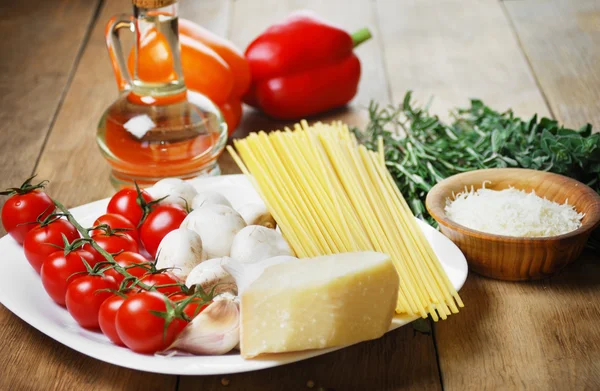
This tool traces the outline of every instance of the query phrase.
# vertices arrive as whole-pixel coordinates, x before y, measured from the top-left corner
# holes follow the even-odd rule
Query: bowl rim
[[[432,217],[441,225],[469,236],[481,239],[509,243],[532,243],[530,242],[542,243],[571,238],[589,233],[600,225],[600,208],[598,208],[598,212],[593,214],[587,222],[577,229],[560,235],[541,237],[525,237],[501,235],[489,233],[472,229],[455,222],[446,216],[444,206],[448,195],[442,191],[443,185],[456,181],[459,178],[463,178],[471,176],[475,173],[488,172],[503,172],[509,174],[515,174],[527,172],[545,175],[551,178],[559,178],[578,186],[578,191],[589,194],[600,207],[600,195],[591,188],[583,183],[572,178],[551,172],[520,168],[490,168],[470,171],[453,175],[439,182],[431,188],[426,197],[426,208]]]

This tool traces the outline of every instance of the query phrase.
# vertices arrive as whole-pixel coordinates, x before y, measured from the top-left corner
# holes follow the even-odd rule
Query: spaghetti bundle
[[[378,152],[370,151],[358,143],[346,125],[339,122],[328,124],[317,123],[311,127],[304,120],[292,130],[253,133],[244,139],[234,141],[235,149],[228,147],[229,152],[260,194],[288,242],[299,257],[310,257],[345,252],[373,250],[389,254],[401,279],[396,312],[425,317],[430,314],[434,320],[444,319],[464,305],[451,283],[403,197],[385,166],[382,147]]]

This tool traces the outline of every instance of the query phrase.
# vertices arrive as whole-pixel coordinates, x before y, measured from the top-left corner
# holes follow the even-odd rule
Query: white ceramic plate
[[[78,326],[65,309],[54,303],[45,292],[38,275],[25,259],[22,248],[8,235],[0,239],[0,252],[2,256],[0,279],[0,302],[7,308],[26,322],[40,331],[63,344],[84,354],[109,363],[138,370],[158,373],[184,375],[210,375],[234,373],[264,369],[302,360],[324,354],[341,348],[290,353],[265,356],[257,359],[245,360],[238,354],[232,354],[220,356],[164,357],[137,354],[126,348],[115,346],[102,333],[86,330]],[[420,225],[433,247],[450,279],[457,290],[461,288],[467,276],[467,264],[464,256],[450,240],[428,225],[419,221]],[[260,202],[260,198],[244,176],[239,175],[201,178],[191,181],[197,189],[208,189],[220,192],[226,196],[235,208],[249,202]],[[97,217],[104,213],[109,199],[105,199],[71,209],[74,217],[85,226],[90,226]],[[406,325],[417,318],[398,316],[393,320],[390,330]]]

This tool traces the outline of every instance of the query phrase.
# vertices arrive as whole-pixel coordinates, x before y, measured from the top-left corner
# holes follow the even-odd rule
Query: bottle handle
[[[106,43],[116,80],[118,85],[119,91],[123,91],[130,90],[132,84],[131,77],[127,68],[127,64],[123,55],[122,46],[119,37],[119,30],[126,28],[135,33],[135,25],[133,16],[124,14],[114,16],[108,21],[105,30]]]

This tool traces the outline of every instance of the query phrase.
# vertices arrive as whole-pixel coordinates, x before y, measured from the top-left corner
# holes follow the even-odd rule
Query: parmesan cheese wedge
[[[263,353],[287,352],[347,345],[380,337],[388,331],[397,302],[399,279],[395,268],[388,255],[371,251],[365,252],[346,253],[301,259],[268,267],[241,295],[241,355],[245,358],[251,358]]]

